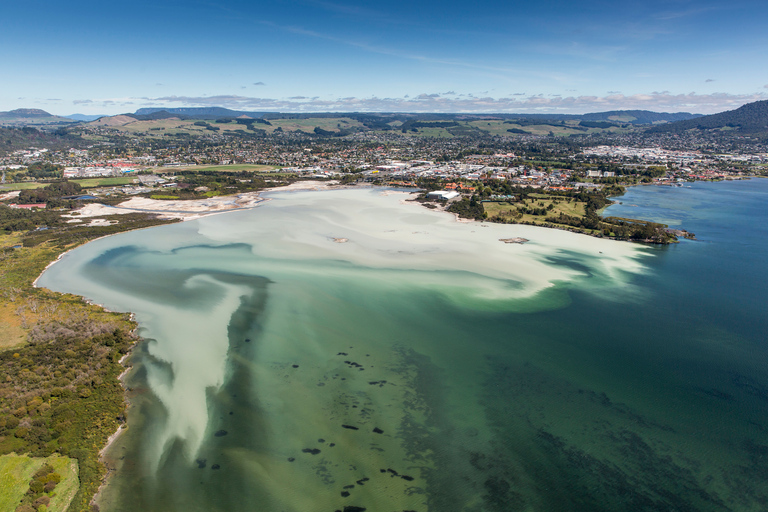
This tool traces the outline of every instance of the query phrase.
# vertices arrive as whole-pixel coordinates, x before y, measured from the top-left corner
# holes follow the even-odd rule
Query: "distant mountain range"
[[[0,125],[32,125],[55,124],[74,123],[74,120],[54,115],[39,109],[21,108],[13,110],[0,112]]]
[[[53,115],[43,110],[37,109],[33,109],[21,108],[10,111],[0,112],[0,118],[12,118],[25,117],[29,118],[38,117],[50,117]]]
[[[342,113],[338,112],[322,113],[293,113],[238,111],[220,107],[190,107],[186,108],[142,108],[131,114],[124,114],[140,120],[153,120],[174,117],[182,119],[195,119],[210,120],[242,117],[276,119],[287,118],[359,117],[374,118],[385,118],[389,121],[396,119],[405,120],[412,119],[429,121],[460,118],[465,119],[527,119],[537,121],[564,121],[573,120],[593,122],[610,122],[618,124],[633,124],[637,125],[665,123],[698,118],[703,115],[683,112],[675,113],[660,113],[643,110],[612,111],[579,115],[575,114],[446,114],[392,113]]]
[[[140,119],[159,119],[167,117],[174,117],[207,120],[212,120],[224,118],[233,118],[245,116],[255,118],[261,118],[268,112],[253,112],[237,111],[221,107],[190,107],[188,108],[143,108],[139,109],[132,115]],[[164,112],[170,116],[165,116]],[[161,115],[165,117],[157,117]]]
[[[93,115],[75,114],[64,116],[64,117],[77,121],[84,122],[88,122],[96,120],[102,117],[109,117],[106,115]]]
[[[392,129],[391,121],[399,121],[403,123],[445,121],[502,120],[522,126],[541,124],[557,126],[567,121],[579,121],[580,126],[595,128],[609,128],[615,125],[633,125],[639,128],[647,127],[648,133],[680,133],[690,130],[727,134],[768,137],[768,99],[747,104],[734,110],[711,115],[690,114],[685,112],[671,113],[660,113],[643,110],[622,110],[582,114],[460,114],[412,113],[362,113],[358,112],[290,113],[247,111],[239,111],[221,107],[142,108],[133,113],[118,116],[110,116],[75,114],[64,117],[53,115],[41,109],[22,108],[0,113],[0,126],[62,126],[102,119],[104,125],[110,125],[110,120],[117,117],[123,120],[122,124],[136,120],[156,120],[172,118],[206,120],[247,118],[265,120],[349,117],[355,119],[369,129]]]
[[[747,104],[734,110],[671,123],[654,127],[648,131],[654,133],[679,133],[689,130],[695,129],[703,131],[712,131],[717,130],[734,132],[746,135],[768,135],[768,99]]]

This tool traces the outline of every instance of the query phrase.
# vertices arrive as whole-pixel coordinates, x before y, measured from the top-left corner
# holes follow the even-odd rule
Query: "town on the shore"
[[[276,146],[266,142],[239,143],[235,146],[193,147],[170,146],[117,151],[110,145],[94,144],[91,148],[56,150],[32,147],[0,157],[0,169],[4,184],[14,181],[37,181],[25,171],[32,165],[44,163],[57,170],[57,174],[46,178],[76,179],[103,177],[131,177],[132,181],[116,186],[99,187],[90,194],[139,194],[185,186],[175,181],[176,170],[243,164],[265,165],[275,172],[293,174],[297,177],[312,179],[336,179],[354,176],[355,180],[385,184],[416,186],[419,179],[445,180],[449,188],[467,194],[476,189],[470,184],[496,180],[505,181],[515,185],[552,190],[601,188],[607,185],[645,183],[672,185],[690,181],[736,179],[765,173],[768,153],[706,153],[688,150],[670,150],[659,147],[599,146],[587,147],[571,152],[541,150],[532,144],[516,151],[491,151],[458,142],[426,139],[416,144],[387,140],[358,145],[340,144],[336,141],[311,141],[301,148],[296,144]]]

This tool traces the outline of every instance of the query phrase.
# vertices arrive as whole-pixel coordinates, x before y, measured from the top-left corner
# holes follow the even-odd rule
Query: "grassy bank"
[[[76,459],[55,455],[44,458],[10,454],[0,456],[0,510],[5,511],[40,509],[43,504],[48,512],[63,512],[67,509],[79,488],[78,467]]]
[[[101,483],[106,470],[99,462],[99,451],[124,420],[124,392],[117,378],[124,369],[119,361],[136,340],[132,333],[136,326],[128,314],[108,312],[97,306],[88,304],[80,297],[34,288],[33,283],[46,266],[64,252],[101,236],[167,222],[143,214],[130,217],[114,216],[119,224],[99,227],[68,227],[0,235],[0,315],[5,326],[0,333],[0,455],[20,454],[38,461],[42,458],[58,455],[73,459],[79,469],[79,485],[72,489],[71,511],[90,511],[90,501]],[[27,466],[15,459],[4,459],[15,478],[27,478],[20,468]],[[8,494],[24,483],[12,484],[10,478]],[[26,505],[37,511],[41,503],[31,502]],[[53,506],[57,503],[52,496],[48,505]]]

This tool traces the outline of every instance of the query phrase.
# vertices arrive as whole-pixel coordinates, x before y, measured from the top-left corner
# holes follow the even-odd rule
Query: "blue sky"
[[[577,113],[622,109],[714,113],[768,97],[768,3],[764,0],[653,0],[640,2],[539,0],[524,3],[512,1],[393,0],[388,2],[304,0],[238,1],[220,0],[111,0],[28,0],[0,5],[0,111],[29,106],[62,115],[74,113],[109,114],[132,112],[141,107],[221,106],[243,110],[272,111],[564,112]]]

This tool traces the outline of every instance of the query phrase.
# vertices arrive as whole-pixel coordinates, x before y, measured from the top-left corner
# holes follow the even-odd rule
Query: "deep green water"
[[[331,195],[337,210],[310,195],[276,196],[266,207],[101,240],[71,253],[42,277],[41,285],[79,293],[111,307],[136,311],[148,341],[139,345],[131,358],[129,428],[109,452],[116,472],[99,500],[102,511],[335,511],[351,505],[373,511],[651,511],[768,510],[768,320],[765,289],[768,282],[768,179],[737,182],[693,184],[690,188],[634,187],[606,214],[676,223],[699,237],[670,247],[644,248],[533,228],[450,224],[455,240],[442,232],[439,214],[407,211],[398,219],[388,208],[403,208],[359,193]],[[531,239],[525,246],[498,244],[501,232]],[[398,246],[399,240],[429,231],[424,242]],[[349,244],[333,244],[327,237],[349,237]],[[489,240],[460,245],[475,235]],[[541,281],[559,283],[540,291]],[[614,256],[614,268],[602,261]],[[312,228],[294,235],[305,223]]]

